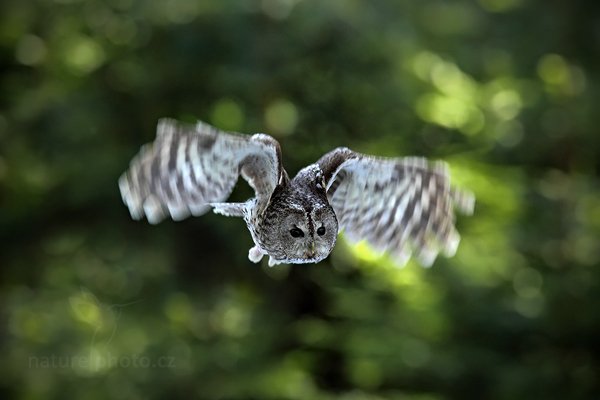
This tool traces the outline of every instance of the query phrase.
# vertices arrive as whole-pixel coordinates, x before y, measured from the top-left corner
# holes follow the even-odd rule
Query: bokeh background
[[[600,399],[600,134],[600,2],[531,0],[312,1],[308,0],[216,1],[170,0],[3,0],[0,5],[0,389],[2,399],[420,399]],[[463,238],[457,255],[424,270],[412,261],[403,269],[363,245],[352,246],[341,240],[332,255],[319,265],[269,267],[246,260],[251,241],[243,221],[213,215],[157,225],[131,221],[118,192],[117,179],[141,145],[152,140],[157,119],[166,115],[189,122],[199,118],[227,130],[270,133],[282,143],[284,162],[291,174],[337,145],[384,156],[421,155],[450,162],[454,181],[477,195],[476,215],[457,220]],[[241,200],[251,192],[241,183],[233,196]]]

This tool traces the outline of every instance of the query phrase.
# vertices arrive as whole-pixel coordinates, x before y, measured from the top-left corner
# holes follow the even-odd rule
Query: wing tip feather
[[[121,175],[118,181],[118,185],[123,203],[127,206],[132,219],[136,220],[140,220],[143,218],[144,214],[143,208],[141,202],[134,193],[131,189],[130,180],[127,172]]]
[[[164,211],[159,201],[152,195],[150,195],[144,200],[142,208],[145,215],[149,223],[154,225],[160,223],[164,218]]]
[[[474,193],[468,190],[462,189],[454,189],[452,194],[452,198],[454,202],[456,207],[462,214],[467,215],[473,215],[475,206],[475,197]]]

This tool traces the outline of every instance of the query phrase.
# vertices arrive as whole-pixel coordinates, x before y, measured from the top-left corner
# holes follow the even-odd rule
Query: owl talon
[[[248,256],[249,260],[253,262],[253,263],[257,263],[262,259],[264,254],[261,249],[257,246],[253,246],[249,251]]]
[[[215,214],[219,214],[230,217],[243,217],[246,203],[208,203],[213,207],[213,211]]]
[[[269,257],[268,266],[271,267],[275,266],[276,265],[281,264],[281,262],[277,260],[272,257]]]

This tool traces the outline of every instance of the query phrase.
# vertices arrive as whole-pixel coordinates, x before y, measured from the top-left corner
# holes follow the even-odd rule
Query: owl
[[[244,218],[255,245],[249,251],[248,258],[256,264],[267,254],[270,266],[282,263],[316,263],[326,258],[335,246],[338,234],[342,232],[352,242],[365,240],[376,250],[389,253],[402,266],[413,254],[422,265],[430,266],[440,252],[447,256],[454,255],[460,238],[455,228],[455,210],[471,215],[474,205],[473,194],[451,187],[447,166],[442,162],[429,163],[426,159],[417,157],[385,158],[361,154],[344,147],[337,148],[325,154],[315,163],[304,168],[292,179],[283,167],[280,145],[273,137],[265,134],[245,135],[221,131],[203,121],[191,126],[171,119],[160,119],[155,142],[143,146],[119,181],[119,189],[133,219],[141,219],[145,216],[150,223],[156,224],[166,217],[181,220],[191,215],[198,216],[210,211],[226,216]],[[255,197],[243,202],[226,202],[240,175],[254,189]]]

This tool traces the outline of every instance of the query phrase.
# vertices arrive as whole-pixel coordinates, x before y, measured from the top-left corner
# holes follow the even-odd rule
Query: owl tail
[[[244,217],[246,208],[246,203],[209,203],[213,207],[213,211],[215,214],[219,214],[230,217]]]

